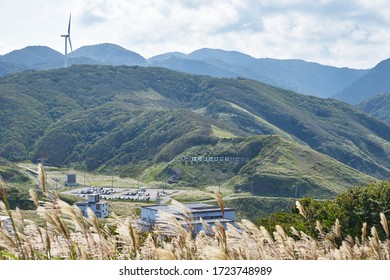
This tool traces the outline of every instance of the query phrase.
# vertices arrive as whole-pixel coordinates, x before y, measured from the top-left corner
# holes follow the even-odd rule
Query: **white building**
[[[6,216],[0,216],[1,226],[1,228],[10,234],[14,234],[14,233],[10,217]]]
[[[219,206],[217,206],[201,203],[192,203],[190,204],[183,204],[190,212],[193,217],[194,230],[194,234],[198,234],[201,230],[205,230],[203,225],[200,219],[204,220],[211,228],[218,221],[226,227],[228,223],[234,225],[235,221],[235,210],[231,208],[224,208],[224,213],[222,216],[222,212]],[[179,217],[181,216],[181,212],[178,208],[171,205],[152,205],[148,206],[141,206],[141,220],[142,226],[144,230],[148,230],[154,227],[158,222],[159,212],[165,212],[173,214]],[[185,223],[183,221],[183,226]]]
[[[88,197],[87,195],[88,199],[87,201],[82,201],[74,203],[80,208],[82,212],[85,217],[88,217],[87,210],[87,208],[90,208],[94,213],[97,218],[104,218],[108,216],[108,203],[106,202],[100,201],[100,195],[98,194],[89,194]]]

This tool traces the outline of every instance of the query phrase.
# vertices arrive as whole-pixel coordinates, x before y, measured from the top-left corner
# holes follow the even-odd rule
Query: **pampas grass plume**
[[[42,164],[40,162],[38,165],[38,176],[41,188],[43,193],[46,193],[46,183],[45,172]]]
[[[300,214],[306,219],[307,219],[307,216],[305,211],[303,207],[299,201],[296,201],[296,207],[299,211]]]
[[[389,238],[389,229],[387,220],[385,215],[383,214],[385,213],[380,213],[380,217],[382,226],[384,230],[386,233],[388,240]]]

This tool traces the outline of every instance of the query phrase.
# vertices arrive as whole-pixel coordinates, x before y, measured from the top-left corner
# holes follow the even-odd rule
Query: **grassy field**
[[[61,191],[66,190],[70,190],[75,187],[65,187],[66,178],[66,174],[75,174],[77,179],[77,183],[81,186],[86,186],[105,187],[109,187],[113,186],[115,187],[122,188],[137,187],[141,185],[140,181],[130,178],[125,178],[117,176],[110,176],[96,173],[86,172],[81,171],[74,169],[60,168],[47,166],[45,168],[47,177],[48,185],[53,189]],[[38,165],[30,163],[19,163],[18,166],[23,169],[27,170],[25,169],[36,171]]]

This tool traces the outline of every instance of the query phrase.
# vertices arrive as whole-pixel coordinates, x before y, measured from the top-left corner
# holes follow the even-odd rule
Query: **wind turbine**
[[[70,36],[71,19],[71,15],[70,13],[69,20],[68,29],[68,33],[64,35],[61,35],[61,37],[65,38],[65,56],[64,67],[66,68],[68,65],[68,61],[67,44],[69,40],[70,50],[73,51]]]

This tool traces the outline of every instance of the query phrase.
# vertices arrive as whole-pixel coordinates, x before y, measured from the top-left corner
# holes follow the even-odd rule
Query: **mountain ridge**
[[[370,69],[369,72],[334,96],[334,98],[347,102],[351,104],[356,104],[370,97],[381,93],[390,92],[390,80],[388,79],[390,75],[390,59],[386,59],[377,64],[374,68]]]
[[[256,58],[240,52],[206,48],[196,50],[188,54],[174,52],[158,55],[147,59],[136,53],[114,44],[105,43],[96,45],[84,46],[69,54],[69,64],[91,64],[124,65],[156,66],[198,75],[209,75],[215,77],[242,77],[256,80],[303,94],[324,97],[329,97],[333,96],[366,74],[368,70],[360,70],[322,65],[318,63],[295,59],[281,60],[283,59]],[[37,62],[34,66],[27,64],[24,68],[36,70],[58,68],[63,66],[63,55],[53,50],[57,54],[56,58],[42,64]],[[21,57],[13,61],[33,60],[36,55],[28,52],[29,47],[12,52],[3,56],[19,54]],[[3,75],[10,73],[15,73],[16,70],[3,65]],[[0,55],[0,64],[2,59]]]
[[[69,57],[72,58],[86,57],[98,61],[103,64],[114,65],[147,65],[147,60],[140,55],[117,45],[106,43],[102,44],[85,46],[81,47],[74,51],[69,54]]]

